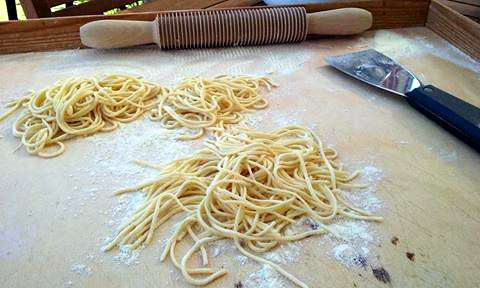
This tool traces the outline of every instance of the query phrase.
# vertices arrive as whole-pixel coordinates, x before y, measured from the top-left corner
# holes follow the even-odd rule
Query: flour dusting
[[[75,273],[75,274],[84,276],[88,276],[92,274],[92,269],[86,265],[84,264],[73,264],[71,267],[71,272]]]
[[[90,145],[94,147],[93,155],[85,155],[86,158],[90,158],[95,164],[90,166],[83,171],[90,176],[92,184],[99,184],[96,182],[103,182],[106,177],[113,177],[116,179],[115,184],[118,185],[112,189],[117,189],[137,185],[147,179],[159,175],[159,170],[143,167],[133,162],[133,160],[145,160],[150,163],[161,165],[190,154],[200,145],[201,141],[180,141],[176,140],[177,137],[189,132],[181,129],[169,130],[161,127],[160,123],[151,121],[148,119],[142,119],[137,121],[123,125],[113,133],[97,134],[83,139]],[[115,133],[114,137],[108,135]]]
[[[294,263],[299,261],[297,260],[301,257],[302,249],[302,242],[298,241],[296,242],[289,242],[286,244],[281,245],[275,249],[263,255],[265,258],[277,264],[281,264]]]
[[[253,273],[248,276],[244,283],[245,288],[280,288],[287,287],[286,283],[288,280],[268,265],[263,265],[260,269]]]
[[[107,225],[114,228],[118,229],[129,220],[129,219],[145,202],[145,197],[143,193],[139,192],[132,193],[127,193],[119,196],[117,200],[117,205],[113,206],[111,210],[111,218],[108,222]]]
[[[342,194],[345,198],[355,206],[363,209],[373,213],[378,212],[383,206],[383,202],[379,199],[376,196],[377,187],[383,177],[383,171],[377,167],[370,164],[365,164],[365,166],[360,169],[360,176],[358,182],[367,184],[369,186],[363,189],[352,191],[348,191]]]
[[[437,35],[425,36],[415,35],[415,32],[425,28],[410,28],[404,29],[400,33],[394,30],[382,30],[374,31],[373,44],[373,48],[374,48],[390,57],[397,59],[404,57],[410,57],[424,53],[432,54],[440,58],[451,62],[457,65],[471,70],[476,73],[480,73],[480,66],[477,61],[476,61],[468,55]],[[434,46],[431,40],[438,41],[439,44]]]
[[[232,253],[237,250],[237,249],[231,240],[227,239],[220,239],[209,244],[209,248],[210,250],[211,256],[216,257],[223,254]]]
[[[334,247],[332,251],[332,254],[339,262],[348,267],[364,267],[367,265],[367,261],[369,249],[365,247],[355,248],[348,244],[341,244]]]
[[[351,268],[356,268],[365,267],[370,261],[374,260],[375,255],[370,248],[380,242],[380,238],[374,231],[373,227],[375,223],[368,221],[349,219],[339,219],[336,223],[329,225],[329,229],[342,238],[338,238],[331,234],[320,241],[322,247],[328,246],[332,247],[328,255],[344,266]],[[376,197],[376,192],[383,176],[383,171],[379,168],[369,163],[362,163],[363,165],[360,171],[360,175],[358,182],[368,184],[367,188],[351,191],[347,191],[342,194],[344,198],[355,206],[373,213],[378,213],[383,206],[383,202]]]
[[[113,258],[116,263],[123,264],[129,266],[133,264],[139,264],[138,258],[140,254],[139,252],[143,247],[139,249],[133,250],[130,248],[122,245],[119,247],[119,251],[118,254],[113,257]]]

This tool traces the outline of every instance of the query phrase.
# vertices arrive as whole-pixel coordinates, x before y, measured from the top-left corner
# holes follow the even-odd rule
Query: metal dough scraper
[[[424,85],[416,78],[414,74],[387,56],[372,49],[343,55],[327,57],[325,58],[326,62],[341,71],[357,79],[372,85],[405,97],[408,103],[422,113],[460,138],[478,151],[480,151],[480,108],[466,102],[438,88],[431,85]]]

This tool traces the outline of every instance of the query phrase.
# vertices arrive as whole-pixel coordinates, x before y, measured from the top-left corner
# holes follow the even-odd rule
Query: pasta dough
[[[151,242],[155,230],[175,214],[185,212],[186,216],[168,241],[161,257],[163,261],[169,256],[173,264],[180,269],[188,282],[194,285],[204,285],[227,273],[223,268],[217,271],[206,267],[188,267],[187,262],[198,250],[201,254],[205,266],[208,262],[206,243],[223,238],[231,239],[241,253],[259,262],[269,265],[302,288],[308,286],[278,265],[261,257],[261,253],[271,250],[283,242],[299,240],[309,236],[330,232],[327,223],[337,216],[377,221],[382,219],[347,202],[343,196],[345,189],[360,188],[364,186],[352,183],[359,172],[349,173],[336,161],[337,153],[333,148],[325,148],[317,137],[307,128],[296,126],[286,127],[267,133],[244,128],[222,127],[217,126],[216,140],[206,140],[205,148],[190,156],[176,160],[161,168],[144,162],[139,163],[161,170],[159,177],[135,187],[117,191],[118,194],[142,190],[145,194],[146,202],[119,231],[118,235],[105,249],[109,250],[118,245],[126,245],[132,249]],[[308,217],[319,224],[319,229],[291,235],[286,233],[288,227],[302,217]],[[195,243],[182,258],[178,259],[175,246],[188,235]]]

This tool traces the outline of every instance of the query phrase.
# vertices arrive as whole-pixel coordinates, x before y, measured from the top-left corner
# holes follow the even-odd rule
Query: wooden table
[[[402,98],[379,90],[343,75],[325,64],[323,57],[373,47],[403,63],[427,83],[433,84],[480,107],[480,65],[426,28],[403,29],[370,31],[358,37],[325,39],[279,46],[163,52],[154,46],[114,51],[77,50],[7,55],[0,56],[0,101],[18,97],[28,89],[37,89],[68,76],[116,72],[140,74],[153,81],[172,86],[182,78],[196,75],[209,76],[224,73],[268,74],[282,86],[266,95],[272,105],[266,110],[253,115],[256,127],[265,130],[293,123],[312,127],[325,142],[335,146],[344,162],[352,169],[372,166],[382,171],[383,177],[377,180],[375,196],[383,203],[378,213],[384,217],[384,223],[366,224],[373,241],[364,244],[369,250],[365,267],[345,267],[332,254],[332,246],[339,244],[325,237],[310,238],[302,242],[293,258],[281,265],[312,287],[382,287],[387,286],[373,275],[372,269],[384,268],[391,277],[390,287],[474,287],[479,284],[480,249],[480,155],[409,106]],[[165,161],[199,147],[200,143],[178,143],[167,140],[165,130],[145,120],[129,124],[115,132],[67,142],[67,152],[58,158],[47,160],[27,155],[23,148],[16,151],[19,141],[11,135],[9,128],[13,118],[1,124],[0,153],[0,240],[2,244],[0,272],[3,287],[189,287],[170,261],[159,263],[161,244],[155,241],[143,250],[131,266],[119,264],[113,259],[118,252],[105,253],[100,250],[104,238],[111,235],[125,208],[111,193],[114,189],[138,183],[154,175],[152,171],[138,168],[128,161],[139,158],[155,162]],[[215,267],[224,266],[230,273],[207,287],[232,287],[241,280],[246,286],[261,266],[253,261],[239,260],[237,251],[227,249],[211,261]],[[165,239],[171,233],[168,228],[156,232],[156,240]],[[413,261],[408,258],[406,252],[415,254]],[[262,281],[255,287],[270,287]],[[399,239],[395,246],[391,242],[394,237]],[[290,287],[291,283],[283,282],[284,287]]]

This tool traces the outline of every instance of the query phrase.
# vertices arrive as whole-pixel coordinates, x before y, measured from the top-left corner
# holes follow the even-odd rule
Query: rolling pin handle
[[[373,20],[372,19],[372,14],[366,10],[358,8],[343,8],[317,12],[307,14],[307,30],[309,35],[352,35],[361,33],[371,28]]]
[[[152,43],[157,42],[158,27],[158,23],[157,19],[153,21],[141,21],[119,20],[103,20],[90,22],[80,27],[80,36],[82,44],[89,47],[103,49],[127,47]]]

